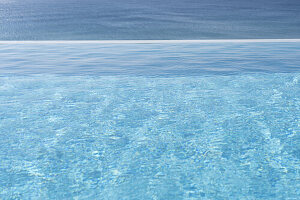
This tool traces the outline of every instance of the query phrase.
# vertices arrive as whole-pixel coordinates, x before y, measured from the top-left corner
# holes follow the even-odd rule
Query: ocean
[[[296,0],[254,0],[248,1],[242,0],[187,0],[181,1],[175,0],[165,0],[163,1],[155,0],[54,0],[0,0],[0,40],[122,40],[126,39],[138,40],[181,39],[247,39],[294,38],[300,38],[300,1]]]

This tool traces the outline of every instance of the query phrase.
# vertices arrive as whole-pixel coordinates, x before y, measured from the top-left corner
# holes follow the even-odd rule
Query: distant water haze
[[[185,1],[171,0],[113,0],[0,0],[0,40],[114,40],[139,39],[143,40],[176,39],[249,39],[276,38],[300,38],[300,0],[256,0],[248,1],[232,0],[228,1],[220,0],[189,0]]]

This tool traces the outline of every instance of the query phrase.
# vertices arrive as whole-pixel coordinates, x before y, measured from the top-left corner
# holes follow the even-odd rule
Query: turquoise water
[[[183,0],[63,0],[0,0],[0,40],[85,40],[146,39],[228,39],[244,38],[246,39],[261,38],[300,38],[300,0],[294,0]]]
[[[225,44],[176,44],[35,44],[1,45],[0,62],[0,199],[176,199],[298,199],[300,195],[300,64],[300,43],[247,43]]]

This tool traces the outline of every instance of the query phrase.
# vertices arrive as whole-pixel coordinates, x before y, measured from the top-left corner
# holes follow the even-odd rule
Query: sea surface
[[[300,38],[300,0],[193,0],[0,0],[0,40],[97,40],[132,39],[228,39],[247,38],[245,39],[262,38]]]
[[[147,44],[74,44],[70,43],[28,44],[0,44],[0,199],[6,200],[17,199],[74,199],[141,200],[152,199],[171,200],[182,199],[225,200],[255,199],[298,200],[300,193],[300,42],[288,43],[233,43],[203,44],[199,43]]]

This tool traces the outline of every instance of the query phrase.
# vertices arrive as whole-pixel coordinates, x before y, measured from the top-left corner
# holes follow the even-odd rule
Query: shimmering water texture
[[[42,46],[37,53],[41,59],[28,55],[37,47],[29,45],[25,53],[22,45],[9,46],[11,59],[15,56],[15,62],[1,56],[1,67],[19,63],[19,71],[12,70],[13,74],[0,76],[0,199],[128,199],[171,199],[247,199],[252,200],[261,199],[298,200],[300,195],[300,85],[299,59],[291,54],[284,54],[295,50],[275,45],[258,60],[253,56],[251,62],[247,59],[250,52],[233,49],[224,52],[228,60],[216,62],[223,54],[196,53],[203,48],[193,48],[189,53],[197,55],[191,62],[206,65],[201,59],[209,59],[212,67],[225,69],[235,65],[229,58],[239,51],[239,63],[257,68],[269,68],[268,62],[280,65],[286,70],[290,65],[296,67],[286,73],[272,71],[238,72],[226,74],[212,73],[207,74],[199,71],[198,75],[179,74],[150,76],[146,74],[106,75],[93,75],[81,73],[86,56],[94,57],[93,63],[100,63],[101,54],[94,53],[94,45],[90,45],[90,54],[84,53],[85,47],[78,49],[73,66],[77,65],[78,74],[58,74],[42,71],[38,67],[51,62],[57,64],[57,70],[68,69],[72,55],[67,52],[61,57],[59,45]],[[161,60],[160,70],[168,66],[165,57],[170,60],[169,65],[174,64],[171,52],[167,53],[163,49],[158,50],[165,53],[145,56],[141,59],[136,55],[136,63],[144,62],[148,66]],[[184,65],[189,69],[184,56],[174,68]],[[117,66],[123,57],[116,60],[109,59],[111,66]],[[133,66],[134,62],[130,55],[131,48],[126,54],[132,61],[126,64]],[[180,46],[174,46],[177,52],[187,50]],[[35,74],[21,75],[35,69]],[[27,61],[17,60],[22,54]],[[54,53],[46,54],[50,48]],[[259,47],[252,53],[260,52]],[[266,48],[264,43],[260,48]],[[140,46],[134,46],[141,51]]]

